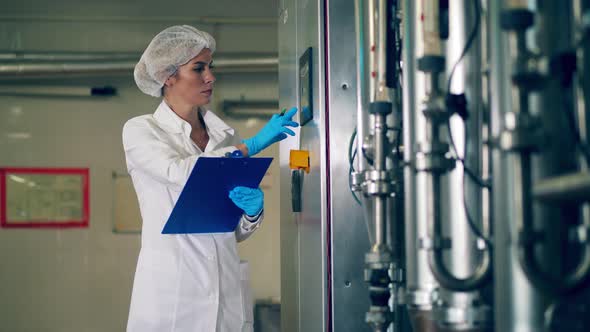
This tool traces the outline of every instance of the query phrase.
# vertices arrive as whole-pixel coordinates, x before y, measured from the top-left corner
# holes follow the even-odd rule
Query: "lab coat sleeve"
[[[249,217],[244,214],[241,218],[239,223],[235,230],[235,234],[237,242],[241,242],[245,240],[259,228],[262,222],[264,215],[264,210],[257,216],[253,217]]]
[[[221,157],[228,153],[237,149],[233,146],[225,147],[197,155],[183,156],[167,141],[165,137],[160,137],[150,128],[148,124],[132,119],[126,123],[123,129],[123,144],[129,173],[134,170],[144,172],[156,180],[179,191],[183,188],[196,162],[199,157]]]

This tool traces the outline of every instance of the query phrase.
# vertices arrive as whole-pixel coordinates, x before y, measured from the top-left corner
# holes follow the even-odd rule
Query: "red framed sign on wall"
[[[0,227],[7,228],[55,228],[88,227],[89,219],[89,168],[0,168]]]

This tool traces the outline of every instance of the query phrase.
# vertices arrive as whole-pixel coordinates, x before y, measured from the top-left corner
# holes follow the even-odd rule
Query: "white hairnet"
[[[214,38],[209,34],[187,25],[169,27],[162,31],[154,37],[142,55],[139,62],[135,65],[134,76],[135,82],[141,91],[151,96],[158,97],[162,96],[162,88],[166,80],[177,71],[178,67],[185,64],[200,53],[202,49],[207,48],[214,52],[216,44]]]

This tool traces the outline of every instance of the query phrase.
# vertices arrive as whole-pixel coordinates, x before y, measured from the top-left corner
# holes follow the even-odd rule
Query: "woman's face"
[[[186,64],[179,67],[177,71],[174,75],[167,79],[166,84],[166,94],[170,96],[174,95],[186,103],[192,106],[202,106],[210,103],[213,89],[213,84],[215,81],[215,77],[212,72],[213,67],[211,49],[205,48],[195,57]]]

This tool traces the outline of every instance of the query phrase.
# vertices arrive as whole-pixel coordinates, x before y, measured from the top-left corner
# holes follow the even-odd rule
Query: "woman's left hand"
[[[240,208],[249,216],[255,216],[259,214],[263,208],[264,202],[264,195],[262,191],[258,188],[251,188],[240,186],[233,188],[229,193],[229,196],[233,203]]]
[[[273,144],[284,139],[289,135],[294,137],[295,133],[287,127],[297,127],[300,125],[296,122],[292,121],[293,116],[296,114],[298,108],[294,107],[285,113],[278,114],[274,114],[262,129],[254,136],[242,141],[246,146],[248,150],[248,156],[254,156],[272,144]]]

